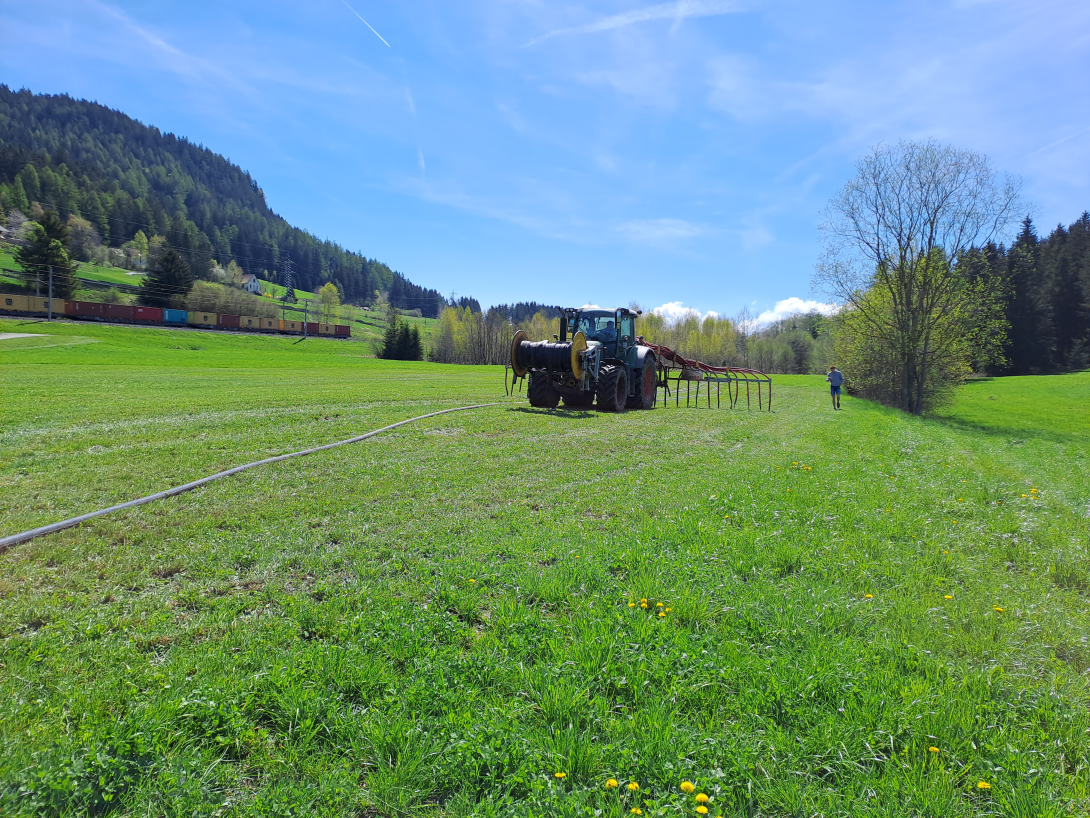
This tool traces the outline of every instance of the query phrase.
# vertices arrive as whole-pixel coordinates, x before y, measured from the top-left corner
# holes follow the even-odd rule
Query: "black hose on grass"
[[[382,433],[410,423],[448,413],[472,410],[499,405],[498,402],[447,409],[407,419],[349,439],[261,460],[236,467],[160,492],[100,510],[0,539],[0,554],[18,544],[77,525],[97,517],[189,491],[212,481],[259,466],[278,462],[361,441]]]

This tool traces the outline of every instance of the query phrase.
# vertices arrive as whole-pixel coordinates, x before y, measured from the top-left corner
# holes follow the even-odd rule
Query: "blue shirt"
[[[841,386],[845,379],[843,373],[839,370],[835,370],[828,373],[827,380],[831,386]]]

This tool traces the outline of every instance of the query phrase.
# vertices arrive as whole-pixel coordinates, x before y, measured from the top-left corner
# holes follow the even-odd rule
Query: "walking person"
[[[834,366],[830,366],[826,380],[830,385],[831,396],[834,410],[840,410],[840,400],[842,385],[845,379],[843,373]]]

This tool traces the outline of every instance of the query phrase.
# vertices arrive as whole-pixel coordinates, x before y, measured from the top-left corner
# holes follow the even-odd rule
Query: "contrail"
[[[342,0],[347,7],[384,43],[389,47],[391,47],[389,43],[353,8],[348,4],[347,0]]]

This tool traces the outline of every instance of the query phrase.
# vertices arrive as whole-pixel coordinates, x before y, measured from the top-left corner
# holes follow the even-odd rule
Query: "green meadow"
[[[651,412],[538,411],[504,395],[502,369],[374,360],[364,343],[0,319],[0,331],[44,334],[0,343],[0,536],[161,490],[252,460],[343,439],[425,413],[481,402],[498,405],[427,419],[362,442],[261,468],[9,549],[0,563],[0,815],[515,816],[1068,816],[1090,812],[1090,374],[971,381],[943,411],[921,419],[848,397],[834,414],[821,377],[775,376],[774,411],[663,407]]]

